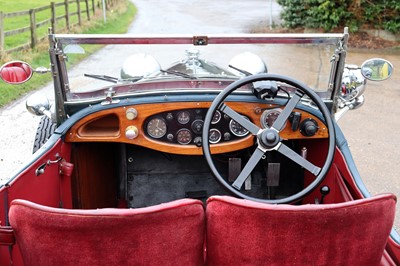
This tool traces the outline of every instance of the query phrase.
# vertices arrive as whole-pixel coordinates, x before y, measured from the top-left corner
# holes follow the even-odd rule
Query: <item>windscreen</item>
[[[252,58],[256,55],[265,66],[265,72],[287,76],[298,80],[306,84],[316,91],[321,92],[327,92],[331,65],[331,59],[337,45],[331,44],[280,44],[221,44],[201,46],[196,46],[183,44],[175,45],[118,45],[114,44],[110,45],[69,44],[64,46],[64,52],[67,58],[66,63],[68,74],[69,90],[67,94],[67,101],[74,101],[104,97],[104,93],[90,93],[112,87],[117,95],[135,93],[135,85],[131,89],[118,91],[118,86],[122,84],[137,84],[143,82],[154,82],[154,86],[147,86],[145,90],[163,90],[162,82],[169,81],[173,79],[195,79],[199,80],[203,78],[211,79],[240,78],[246,73],[255,72],[259,63]],[[199,62],[217,67],[218,71],[211,71],[203,66],[196,69],[189,69],[201,65]],[[166,70],[181,62],[187,62],[173,71],[183,73],[170,73]],[[179,86],[179,91],[185,88]]]

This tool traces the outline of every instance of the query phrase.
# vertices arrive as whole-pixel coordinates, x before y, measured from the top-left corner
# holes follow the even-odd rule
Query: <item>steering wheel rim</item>
[[[335,149],[335,130],[333,124],[332,117],[327,107],[318,95],[306,85],[292,78],[281,75],[263,73],[249,76],[234,82],[221,91],[213,101],[206,115],[203,128],[202,141],[203,154],[214,176],[221,185],[227,189],[233,194],[241,198],[264,203],[283,204],[296,202],[302,199],[314,190],[324,179],[329,170],[333,160]],[[273,150],[277,150],[286,156],[301,165],[317,177],[307,186],[298,192],[288,197],[277,199],[262,199],[249,196],[241,192],[240,188],[247,176],[248,168],[251,168],[249,174],[252,172],[264,154]],[[211,156],[209,139],[209,130],[214,113],[217,109],[230,116],[234,116],[244,124],[239,123],[257,137],[257,147],[248,162],[232,185],[227,182],[220,174],[215,166]],[[323,115],[328,132],[328,151],[322,168],[317,167],[312,164],[282,143],[279,133],[288,117],[305,93],[317,106]],[[224,104],[224,100],[235,90],[247,84],[253,83],[259,81],[276,81],[285,83],[296,88],[296,92],[285,105],[284,109],[270,129],[264,129],[260,128],[249,121],[245,122],[246,119],[241,119],[241,115],[234,111]],[[303,166],[304,160],[312,165]],[[278,136],[279,139],[278,144],[276,139]],[[274,128],[275,124],[279,129]],[[278,130],[277,134],[273,132]]]

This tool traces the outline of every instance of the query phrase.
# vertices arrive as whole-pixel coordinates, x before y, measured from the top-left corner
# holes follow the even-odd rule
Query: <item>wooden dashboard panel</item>
[[[145,132],[145,122],[147,118],[162,112],[189,109],[198,109],[209,108],[211,102],[176,102],[172,103],[166,103],[144,104],[121,107],[101,111],[87,116],[76,123],[66,134],[66,142],[120,142],[143,146],[152,149],[175,154],[198,155],[202,154],[202,148],[192,144],[184,145],[159,141],[148,136]],[[294,110],[301,113],[301,121],[311,118],[317,122],[319,126],[317,133],[311,137],[304,136],[299,130],[293,131],[290,122],[287,123],[285,128],[279,133],[283,139],[301,139],[324,138],[328,138],[328,130],[320,119],[304,111],[298,110]],[[279,107],[271,104],[232,102],[224,102],[229,106],[236,111],[245,115],[253,121],[257,126],[261,127],[260,120],[263,110]],[[252,146],[255,142],[255,137],[250,134],[242,138],[210,145],[212,153],[225,153],[240,150]],[[126,129],[137,129],[137,137],[132,139],[126,138]],[[128,119],[126,113],[129,108],[134,108],[137,112],[137,117],[131,120]]]

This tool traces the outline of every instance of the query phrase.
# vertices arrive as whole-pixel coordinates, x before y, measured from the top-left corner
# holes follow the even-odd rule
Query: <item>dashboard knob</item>
[[[133,126],[128,126],[125,131],[125,134],[126,138],[130,139],[134,139],[134,138],[138,137],[138,131],[137,127]]]
[[[319,128],[318,124],[315,120],[311,118],[306,118],[300,125],[300,132],[305,136],[309,136],[307,137],[313,136],[316,134]]]
[[[134,108],[129,108],[126,112],[126,117],[128,120],[132,120],[136,118],[138,114],[137,110]]]

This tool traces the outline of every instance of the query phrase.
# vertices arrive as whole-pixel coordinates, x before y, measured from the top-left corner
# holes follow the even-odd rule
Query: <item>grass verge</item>
[[[115,34],[120,33],[125,33],[133,20],[136,13],[136,7],[128,0],[120,1],[117,5],[112,7],[107,14],[107,23],[103,24],[103,18],[101,10],[97,10],[95,15],[89,22],[85,22],[81,27],[76,26],[71,29],[69,33],[78,33],[93,34],[100,33],[104,34],[111,33]],[[18,85],[10,85],[0,80],[0,108],[5,106],[15,100],[26,94],[39,88],[51,81],[51,75],[49,74],[34,74],[30,81],[26,83]],[[16,53],[8,54],[1,59],[0,65],[3,65],[5,62],[13,60],[21,60],[29,63],[34,68],[41,66],[49,67],[48,42],[45,41],[39,45],[35,49]]]

